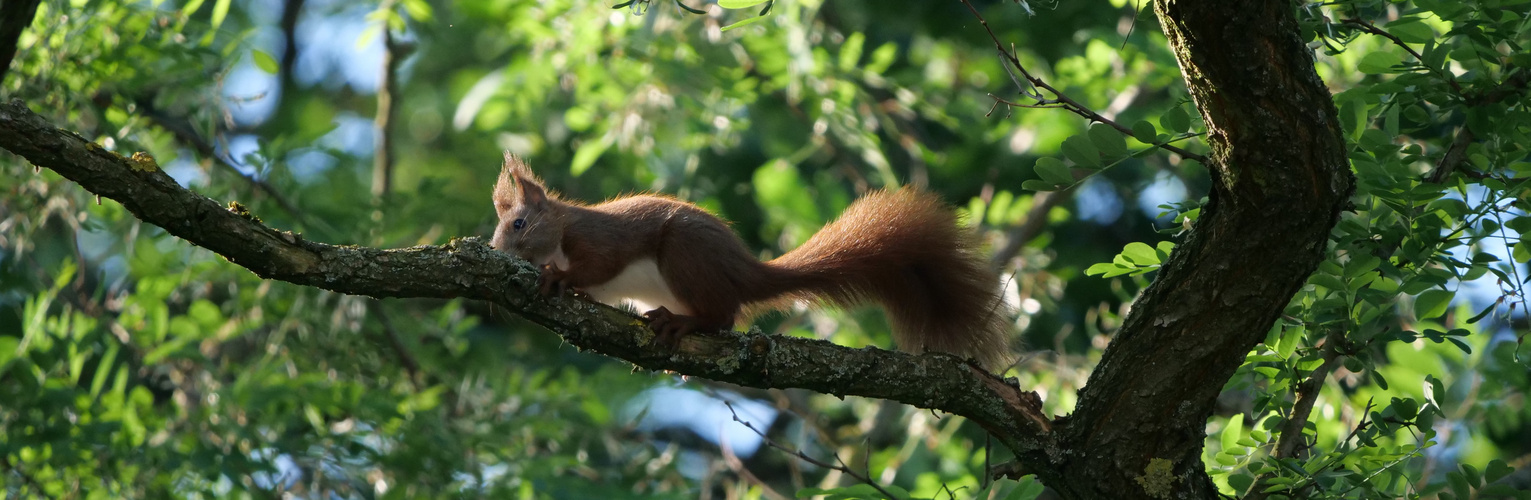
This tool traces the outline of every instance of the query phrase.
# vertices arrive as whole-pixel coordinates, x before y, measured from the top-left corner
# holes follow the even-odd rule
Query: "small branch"
[[[1466,151],[1476,139],[1476,135],[1468,125],[1461,126],[1457,136],[1439,162],[1425,177],[1426,182],[1438,183],[1443,182],[1464,163],[1467,157]],[[1517,69],[1512,76],[1502,82],[1492,90],[1477,97],[1468,99],[1468,105],[1473,107],[1498,104],[1502,100],[1517,95],[1526,88],[1531,76],[1531,72]]]
[[[1398,37],[1362,19],[1350,18],[1342,21],[1343,23],[1355,26],[1362,31],[1384,37],[1390,40],[1396,45],[1404,49],[1418,60],[1422,66],[1426,64],[1424,56],[1410,47]],[[1463,90],[1453,76],[1441,69],[1425,67],[1431,71],[1440,74],[1460,96]]]
[[[1313,408],[1327,378],[1343,357],[1337,346],[1343,341],[1343,330],[1335,329],[1328,337],[1322,350],[1323,362],[1308,375],[1296,388],[1297,399],[1291,413],[1281,429],[1277,446],[1273,454],[1278,458],[1288,458],[1295,457],[1299,451],[1298,446],[1305,442],[1302,432],[1309,420]]]
[[[284,83],[283,88],[288,88],[293,78],[292,72],[297,56],[297,47],[296,26],[301,16],[305,0],[285,0],[279,25],[285,42],[280,64],[281,77]]]
[[[1018,254],[1023,247],[1040,234],[1047,224],[1047,215],[1052,209],[1072,198],[1073,190],[1050,192],[1040,192],[1036,194],[1022,224],[1011,228],[1006,234],[1005,245],[995,252],[991,259],[991,266],[1001,268]]]
[[[740,419],[730,400],[722,399],[732,415],[732,419],[758,435],[764,443],[771,447],[795,457],[800,460],[822,468],[838,471],[874,488],[886,498],[893,499],[899,498],[873,481],[866,475],[859,473],[847,466],[838,454],[833,454],[836,463],[819,460],[809,456],[800,450],[796,450],[781,444],[770,438],[750,422]]]
[[[412,354],[403,342],[399,333],[390,320],[381,300],[373,300],[372,312],[376,314],[382,326],[385,339],[388,343],[390,348],[398,358],[409,377],[411,383],[417,391],[421,389],[421,382],[419,373],[420,367]]]
[[[323,231],[327,236],[336,234],[335,229],[323,221],[310,217],[265,180],[241,172],[230,159],[218,153],[214,145],[195,130],[191,123],[183,117],[174,116],[159,110],[150,97],[138,97],[133,99],[140,113],[161,129],[171,133],[180,143],[190,148],[222,170],[240,179],[276,203],[279,208],[295,221],[306,227]]]
[[[394,100],[398,94],[398,82],[397,71],[401,58],[401,47],[395,40],[388,19],[392,16],[384,16],[381,21],[382,41],[384,49],[381,70],[381,83],[377,95],[377,106],[375,120],[375,142],[372,190],[374,201],[380,205],[385,203],[392,187],[394,163],[393,152],[393,120],[395,113]],[[386,1],[380,10],[391,11],[394,5],[392,1]]]
[[[1412,48],[1399,38],[1367,21],[1359,18],[1352,18],[1341,21],[1344,25],[1351,25],[1364,32],[1384,37],[1405,50],[1429,71],[1438,75],[1450,85],[1457,95],[1463,98],[1469,107],[1473,107],[1496,104],[1503,99],[1517,94],[1528,85],[1528,72],[1512,67],[1508,70],[1512,75],[1493,89],[1479,96],[1469,96],[1455,79],[1453,74],[1443,69],[1428,66],[1423,55]],[[1456,137],[1438,163],[1424,178],[1425,182],[1437,183],[1444,182],[1466,159],[1466,150],[1476,139],[1475,132],[1465,125],[1460,128]]]
[[[1441,159],[1431,171],[1426,174],[1425,178],[1426,182],[1435,183],[1441,183],[1465,161],[1467,157],[1466,150],[1476,139],[1475,135],[1470,128],[1464,125],[1458,128],[1458,134]]]
[[[1037,108],[1061,107],[1092,122],[1103,123],[1117,130],[1127,137],[1135,137],[1131,129],[1090,109],[1026,70],[1017,57],[1013,49],[1007,50],[990,27],[987,21],[969,0],[961,0],[979,21],[991,38],[1002,60],[1008,64],[1004,66],[1008,73],[1012,68],[1020,73],[1026,84],[1017,79],[1014,73],[1009,74],[1021,93],[1037,101],[1035,105],[1024,105],[1004,100],[991,94],[991,98],[1010,107]],[[1156,146],[1207,165],[1211,164],[1207,157],[1170,144],[1154,144]],[[1045,99],[1035,88],[1040,88],[1056,96],[1054,99]]]
[[[1311,416],[1312,410],[1328,376],[1344,357],[1338,346],[1344,341],[1344,329],[1336,328],[1326,337],[1321,356],[1323,362],[1296,386],[1297,399],[1286,421],[1282,424],[1277,445],[1271,456],[1278,458],[1295,458],[1299,452],[1299,445],[1306,443],[1303,432]],[[1246,500],[1262,500],[1270,494],[1263,492],[1272,476],[1268,473],[1257,478]]]

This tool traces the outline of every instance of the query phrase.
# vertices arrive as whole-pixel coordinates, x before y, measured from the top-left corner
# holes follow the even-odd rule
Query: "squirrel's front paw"
[[[564,292],[569,289],[569,279],[567,271],[561,270],[551,264],[545,264],[540,266],[539,285],[540,292],[544,295],[563,295]]]

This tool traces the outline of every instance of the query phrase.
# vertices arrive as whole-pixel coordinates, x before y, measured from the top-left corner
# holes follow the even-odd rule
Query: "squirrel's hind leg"
[[[724,322],[713,320],[708,320],[698,316],[675,314],[662,306],[643,314],[643,318],[649,323],[649,327],[656,333],[655,342],[672,350],[678,348],[680,340],[683,336],[699,331],[718,331],[732,327],[731,322]]]

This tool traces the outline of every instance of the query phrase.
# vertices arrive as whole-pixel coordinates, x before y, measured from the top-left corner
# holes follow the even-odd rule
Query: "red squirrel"
[[[644,194],[620,197],[595,205],[566,202],[549,193],[521,159],[507,153],[492,197],[499,220],[491,242],[493,248],[520,256],[541,268],[540,291],[546,295],[575,289],[612,306],[627,300],[640,310],[661,343],[675,346],[681,336],[694,331],[732,328],[742,313],[778,309],[800,300],[848,307],[869,302],[880,304],[889,316],[897,346],[909,352],[940,351],[977,359],[987,369],[1002,369],[1009,359],[1007,310],[999,296],[998,278],[979,253],[976,235],[958,226],[955,213],[934,195],[910,188],[873,192],[853,202],[838,219],[824,227],[802,245],[771,261],[760,262],[723,220],[692,204],[671,197]]]

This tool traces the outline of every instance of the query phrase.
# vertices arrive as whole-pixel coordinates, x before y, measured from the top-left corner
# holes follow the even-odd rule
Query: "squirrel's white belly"
[[[683,315],[689,315],[693,312],[678,300],[662,276],[654,259],[645,258],[633,261],[609,282],[587,287],[583,290],[597,301],[612,305],[618,305],[624,302],[631,304],[640,314],[663,306],[673,313]]]

